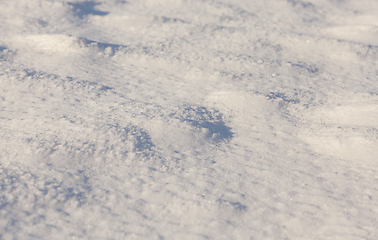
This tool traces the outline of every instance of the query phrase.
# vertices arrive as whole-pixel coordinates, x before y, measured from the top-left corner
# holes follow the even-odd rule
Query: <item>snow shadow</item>
[[[79,207],[87,203],[88,196],[92,190],[92,187],[89,182],[89,178],[84,171],[80,170],[76,172],[65,172],[66,178],[77,179],[72,182],[67,182],[61,181],[53,177],[49,177],[44,175],[38,176],[30,172],[15,168],[12,170],[0,167],[1,176],[0,179],[0,187],[4,190],[0,199],[0,210],[10,213],[19,207],[20,199],[25,199],[27,204],[23,203],[22,210],[27,215],[35,215],[35,217],[40,214],[35,213],[32,208],[43,208],[43,205],[37,204],[45,201],[53,196],[56,211],[61,212],[60,208],[65,207],[65,204],[73,204]],[[30,192],[34,193],[32,198],[28,198],[27,196]]]
[[[293,99],[286,96],[285,95],[284,93],[276,92],[270,92],[267,96],[269,100],[276,99],[280,99],[285,102],[289,103],[293,103],[296,104],[300,102],[300,100],[298,99]]]
[[[164,23],[187,23],[187,22],[181,19],[177,18],[172,18],[161,16],[155,16],[154,19],[156,21]]]
[[[0,60],[3,60],[5,57],[5,55],[3,51],[7,49],[6,47],[0,46]]]
[[[204,107],[200,106],[184,106],[180,111],[174,114],[176,118],[191,125],[192,126],[201,129],[206,129],[207,131],[206,136],[205,134],[206,139],[210,140],[214,142],[218,142],[231,139],[233,137],[233,133],[230,127],[226,126],[223,120],[223,115],[216,110],[212,109],[208,109]]]
[[[93,1],[86,1],[84,2],[79,2],[71,3],[73,2],[68,2],[69,5],[73,7],[73,9],[74,15],[82,19],[88,15],[93,15],[104,16],[108,14],[109,14],[109,12],[101,11],[94,9],[96,5],[98,5],[101,3],[97,3]]]
[[[320,72],[319,68],[317,66],[313,65],[309,65],[305,63],[301,62],[295,63],[289,62],[287,63],[291,64],[291,68],[295,70],[297,72],[301,74],[308,75],[308,74],[312,76],[317,76]]]
[[[132,152],[137,153],[141,153],[145,156],[150,155],[153,151],[153,149],[154,145],[149,134],[142,129],[134,125],[128,125],[124,130],[128,138],[132,143]]]
[[[99,42],[91,40],[84,38],[79,38],[85,46],[93,46],[95,47],[102,52],[105,52],[112,56],[116,53],[115,52],[123,48],[127,48],[127,46],[123,45],[114,44]]]
[[[226,200],[222,199],[218,199],[217,202],[221,207],[228,207],[232,208],[235,212],[246,212],[247,210],[247,206],[242,204],[239,202],[233,202]]]
[[[293,7],[296,7],[297,5],[302,7],[303,8],[309,8],[314,9],[315,7],[312,3],[300,1],[294,0],[287,0],[287,2],[292,4]]]

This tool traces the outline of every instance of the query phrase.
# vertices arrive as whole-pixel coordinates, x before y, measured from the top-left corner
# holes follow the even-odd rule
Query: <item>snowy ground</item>
[[[52,0],[0,0],[0,239],[303,239],[378,239],[378,2],[374,0],[268,0],[100,0],[96,2]]]

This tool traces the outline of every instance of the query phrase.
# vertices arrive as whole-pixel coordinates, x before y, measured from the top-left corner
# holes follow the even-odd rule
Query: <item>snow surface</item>
[[[0,0],[0,239],[346,239],[378,239],[378,14],[378,2],[374,0],[351,1],[347,0],[126,0],[73,1],[51,0]]]

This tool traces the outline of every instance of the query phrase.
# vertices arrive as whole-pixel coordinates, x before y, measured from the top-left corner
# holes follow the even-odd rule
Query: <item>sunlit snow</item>
[[[329,239],[378,239],[378,2],[374,0],[349,1],[345,0],[126,0],[71,1],[55,0],[0,0],[0,239]]]

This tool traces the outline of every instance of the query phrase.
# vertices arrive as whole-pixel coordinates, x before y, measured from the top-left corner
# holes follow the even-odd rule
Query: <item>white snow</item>
[[[100,0],[96,1],[30,0],[0,1],[0,239],[308,239],[378,239],[378,207],[378,5],[378,1],[282,0],[261,1],[233,0]]]

